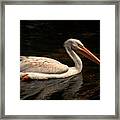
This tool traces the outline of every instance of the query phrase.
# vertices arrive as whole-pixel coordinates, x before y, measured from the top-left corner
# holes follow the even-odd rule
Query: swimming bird
[[[26,56],[21,57],[20,68],[20,76],[21,80],[26,80],[33,79],[42,80],[52,78],[64,78],[78,74],[82,71],[83,66],[82,61],[76,52],[78,52],[87,58],[98,64],[100,64],[100,60],[84,46],[80,40],[74,39],[68,39],[68,40],[64,42],[64,46],[66,51],[72,60],[74,61],[75,65],[74,67],[68,67],[68,66],[63,64],[56,60],[50,58],[44,57],[32,57],[34,56],[24,57]]]

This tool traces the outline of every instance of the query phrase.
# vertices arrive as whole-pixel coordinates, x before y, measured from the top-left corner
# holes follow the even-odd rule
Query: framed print
[[[6,119],[58,119],[96,119],[119,119],[119,96],[118,92],[119,86],[118,61],[119,45],[119,2],[117,1],[47,1],[31,1],[1,2],[1,9],[2,7],[1,18],[2,22],[1,27],[1,52],[2,50],[1,59],[1,118]]]

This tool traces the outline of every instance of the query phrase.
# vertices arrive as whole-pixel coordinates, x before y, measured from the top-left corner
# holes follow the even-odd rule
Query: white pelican
[[[75,39],[67,39],[69,40],[65,41],[64,46],[68,54],[71,58],[74,61],[75,65],[74,67],[68,67],[68,66],[61,63],[53,59],[44,57],[25,57],[21,58],[23,59],[20,64],[20,76],[22,80],[36,79],[41,80],[52,78],[64,78],[80,73],[82,70],[82,66],[83,68],[82,62],[80,58],[75,52],[79,51],[80,53],[89,59],[98,64],[100,64],[100,60],[94,55],[86,48],[84,46],[79,40]]]

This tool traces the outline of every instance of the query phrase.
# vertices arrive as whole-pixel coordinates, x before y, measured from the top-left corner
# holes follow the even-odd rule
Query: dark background
[[[100,58],[100,21],[98,20],[41,20],[21,20],[20,23],[20,55],[23,56],[40,56],[49,57],[58,60],[63,63],[68,65],[69,66],[74,66],[73,62],[67,54],[63,46],[64,42],[68,39],[70,38],[79,39],[84,45],[86,47],[99,58]],[[21,99],[73,99],[100,99],[100,66],[94,63],[80,55],[81,58],[83,62],[83,66],[84,66],[82,71],[83,83],[81,87],[75,92],[70,91],[66,98],[65,93],[65,89],[66,89],[70,90],[70,86],[66,86],[69,87],[69,88],[64,88],[61,90],[54,90],[57,89],[53,83],[54,92],[52,91],[54,94],[51,93],[50,95],[46,94],[46,96],[44,95],[46,97],[40,97],[41,93],[42,95],[43,93],[39,91],[42,90],[36,85],[41,84],[45,85],[45,87],[41,89],[45,89],[48,87],[49,82],[53,80],[48,80],[48,82],[44,81],[39,81],[22,82],[21,80]],[[32,91],[35,91],[33,92],[38,94],[32,95],[31,96]],[[77,81],[74,79],[72,79],[72,82],[74,83]],[[34,83],[34,89],[31,89],[31,85],[33,85]],[[78,81],[80,81],[78,76],[76,76]],[[71,79],[66,83],[71,83]],[[71,93],[75,93],[71,95],[73,96],[70,96]],[[47,91],[51,91],[48,88]]]

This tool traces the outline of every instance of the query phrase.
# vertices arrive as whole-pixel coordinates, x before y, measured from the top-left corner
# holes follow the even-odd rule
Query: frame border
[[[119,66],[120,68],[119,62],[120,58],[119,51],[120,53],[119,42],[120,44],[119,40],[120,36],[119,37],[120,31],[119,32],[120,24],[120,1],[118,0],[91,0],[75,0],[77,1],[71,0],[63,0],[59,1],[55,0],[47,0],[41,1],[41,0],[39,1],[2,1],[0,4],[1,13],[1,17],[0,21],[1,25],[0,30],[1,30],[0,34],[1,38],[0,44],[1,48],[0,57],[1,57],[0,62],[0,79],[1,77],[0,86],[1,86],[0,93],[0,119],[114,119],[119,120],[120,116],[120,109],[119,100],[120,102],[119,93],[119,82],[120,78],[119,73]],[[5,5],[115,5],[115,115],[5,115],[5,84],[4,79],[5,81]]]

